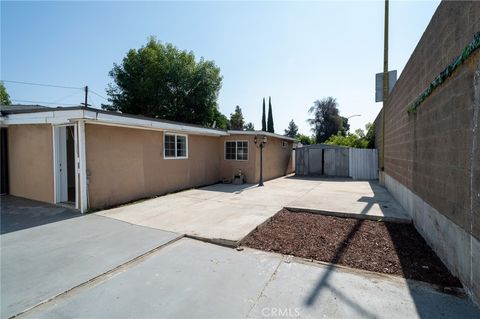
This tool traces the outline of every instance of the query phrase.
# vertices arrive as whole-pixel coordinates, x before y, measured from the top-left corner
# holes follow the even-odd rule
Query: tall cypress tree
[[[274,126],[272,110],[271,101],[271,97],[269,97],[269,107],[268,114],[267,127],[267,131],[273,133],[274,133]]]
[[[265,98],[263,98],[263,104],[262,121],[262,131],[267,131],[266,122],[265,105]]]

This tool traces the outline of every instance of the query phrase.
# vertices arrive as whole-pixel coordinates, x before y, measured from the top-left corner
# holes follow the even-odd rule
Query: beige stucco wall
[[[258,183],[260,171],[260,150],[254,143],[254,135],[231,135],[226,137],[221,138],[220,149],[221,147],[221,164],[220,169],[222,179],[232,180],[234,175],[240,170],[245,174],[247,183]],[[292,142],[288,142],[286,148],[282,148],[282,139],[268,136],[266,145],[263,151],[263,179],[267,180],[286,175],[292,171],[291,162],[292,146]],[[248,161],[225,160],[225,141],[249,141],[249,157]]]
[[[282,176],[289,174],[292,170],[291,165],[292,146],[292,142],[288,141],[286,147],[282,147],[282,139],[271,137],[267,137],[267,143],[265,146],[263,156],[263,176],[264,180],[267,180]]]
[[[247,183],[254,183],[258,182],[258,174],[256,164],[258,160],[258,155],[256,151],[256,147],[254,143],[254,136],[250,135],[229,135],[231,136],[226,136],[219,139],[219,152],[221,179],[224,180],[232,181],[235,174],[240,170],[245,175]],[[248,141],[248,161],[226,160],[225,157],[225,141]]]
[[[219,137],[188,135],[188,159],[163,159],[163,133],[159,131],[116,127],[92,124],[86,124],[86,151],[89,201],[91,208],[102,208],[141,198],[162,194],[192,187],[216,183],[220,180],[219,162],[220,160]]]
[[[16,196],[47,202],[53,203],[54,199],[53,162],[52,127],[50,124],[36,124],[34,125],[12,125],[8,126],[8,154],[10,190],[10,194]]]

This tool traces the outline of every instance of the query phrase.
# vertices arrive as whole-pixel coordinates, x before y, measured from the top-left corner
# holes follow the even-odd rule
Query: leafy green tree
[[[252,122],[250,122],[248,123],[244,126],[244,129],[247,131],[253,131],[255,130],[254,125]]]
[[[0,82],[0,104],[3,105],[11,105],[10,97],[5,87],[3,82],[1,80]]]
[[[329,139],[331,136],[336,134],[343,129],[343,119],[339,114],[338,105],[335,98],[331,97],[328,97],[321,100],[316,100],[313,106],[309,109],[309,113],[314,115],[314,117],[306,121],[312,126],[312,131],[314,132],[317,143],[322,143]]]
[[[349,133],[345,136],[341,135],[340,131],[337,135],[333,135],[324,143],[328,144],[344,146],[358,148],[367,148],[368,142],[365,138],[363,138],[356,134]],[[359,130],[362,131],[363,133],[363,130]]]
[[[314,137],[306,136],[308,135],[298,134],[296,137],[297,141],[301,143],[303,145],[308,145],[315,144],[315,140]]]
[[[213,119],[215,124],[216,129],[217,128],[224,129],[230,129],[230,123],[229,119],[216,108],[215,107]]]
[[[263,103],[262,120],[262,131],[267,131],[266,122],[265,104],[265,98],[263,98]]]
[[[348,118],[344,117],[340,117],[342,118],[342,127],[339,131],[342,135],[346,136],[349,132],[350,128],[350,124],[348,122]]]
[[[293,119],[289,122],[289,124],[288,128],[284,130],[285,134],[284,135],[289,137],[294,138],[297,136],[298,132],[298,127],[295,123]]]
[[[364,130],[360,129],[356,129],[355,132],[356,135],[363,139],[365,138],[365,135]]]
[[[371,149],[375,148],[375,123],[368,123],[367,122],[366,127],[367,132],[365,138],[366,139],[368,143],[367,148],[371,148]]]
[[[274,133],[274,126],[272,110],[271,99],[271,97],[269,97],[269,108],[268,112],[267,127],[267,131],[273,133]]]
[[[365,126],[367,133],[365,135],[365,131],[361,129],[357,129],[354,134],[350,133],[344,136],[339,131],[336,135],[332,135],[325,143],[328,144],[339,145],[358,148],[375,148],[375,126],[371,123],[367,123]]]
[[[234,130],[243,130],[244,126],[244,119],[241,108],[237,105],[235,109],[234,113],[232,113],[230,117],[230,121],[231,129]]]
[[[196,62],[193,52],[182,51],[171,44],[163,44],[151,36],[146,45],[137,50],[131,48],[120,64],[115,64],[109,75],[113,78],[114,84],[110,84],[107,89],[111,105],[102,105],[104,109],[164,119],[211,126],[213,124],[219,91],[221,87],[222,78],[220,74],[220,70],[213,61],[209,61],[202,58]]]

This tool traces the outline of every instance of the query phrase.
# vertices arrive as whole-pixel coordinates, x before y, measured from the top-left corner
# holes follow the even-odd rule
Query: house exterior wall
[[[220,160],[220,150],[218,146],[219,137],[188,135],[188,159],[163,159],[163,132],[159,131],[117,127],[93,124],[86,124],[86,151],[89,204],[90,208],[103,208],[133,200],[193,187],[216,183],[220,180],[220,173],[218,169]]]
[[[53,161],[53,137],[52,126],[49,124],[35,124],[31,125],[12,125],[8,126],[8,152],[9,174],[9,190],[11,195],[52,203],[54,202],[54,184]]]
[[[286,147],[282,147],[282,139],[273,137],[267,137],[267,143],[263,151],[263,176],[264,180],[267,180],[282,176],[289,174],[292,170],[292,151],[293,143],[287,140]]]
[[[220,169],[222,179],[231,180],[240,169],[245,176],[247,183],[258,183],[260,174],[260,149],[254,142],[254,135],[244,134],[237,134],[221,138],[220,148],[221,152],[221,162]],[[287,145],[284,149],[282,146],[282,139],[268,136],[266,145],[263,150],[263,179],[267,180],[286,175],[292,172],[292,151],[293,143],[287,140]],[[249,141],[249,157],[247,161],[225,160],[225,141]]]
[[[257,153],[257,148],[254,142],[254,135],[231,135],[224,137],[220,138],[219,145],[219,149],[220,153],[219,157],[220,161],[220,172],[222,180],[227,180],[231,181],[236,173],[240,170],[245,175],[247,183],[254,183],[258,182],[257,162],[259,161],[259,156]],[[248,141],[248,161],[228,160],[225,159],[225,141]]]
[[[458,276],[471,294],[480,302],[480,198],[480,136],[478,132],[480,125],[480,49],[472,55],[421,104],[413,114],[407,114],[407,108],[429,85],[466,47],[480,29],[480,1],[460,2],[442,1],[390,94],[385,114],[385,161],[382,179],[387,187],[412,216],[416,227],[453,273]],[[376,119],[377,143],[381,146],[381,115]]]

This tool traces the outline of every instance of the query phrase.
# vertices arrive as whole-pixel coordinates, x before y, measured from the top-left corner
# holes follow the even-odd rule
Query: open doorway
[[[76,171],[75,167],[76,149],[76,131],[74,125],[68,125],[64,126],[58,126],[54,128],[55,142],[55,165],[56,203],[64,203],[76,206]]]

